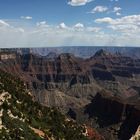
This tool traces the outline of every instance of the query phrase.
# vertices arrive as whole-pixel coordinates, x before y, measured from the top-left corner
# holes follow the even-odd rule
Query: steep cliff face
[[[62,107],[62,109],[69,109],[70,106],[78,107],[83,106],[89,102],[88,98],[95,95],[96,91],[100,90],[100,88],[96,83],[92,77],[92,73],[91,75],[83,66],[84,60],[76,57],[71,54],[62,54],[57,57],[53,59],[48,58],[25,52],[27,53],[24,53],[16,54],[16,59],[8,60],[4,62],[3,60],[1,68],[6,71],[11,72],[12,70],[13,74],[15,74],[21,77],[25,82],[27,86],[34,94],[35,99],[45,105]]]
[[[119,139],[124,140],[124,139],[128,140],[135,132],[140,123],[140,107],[139,109],[140,104],[140,99],[138,104],[136,104],[131,102],[131,103],[125,100],[120,99],[119,97],[115,97],[110,94],[110,93],[103,91],[100,93],[99,93],[93,98],[92,103],[86,106],[85,111],[85,113],[89,115],[89,118],[96,118],[97,123],[99,124],[100,128],[102,128],[101,131],[104,131],[104,127],[108,127],[108,130],[111,127],[115,130],[117,135]],[[116,124],[117,128],[116,129],[113,125]],[[111,134],[111,131],[110,132]]]

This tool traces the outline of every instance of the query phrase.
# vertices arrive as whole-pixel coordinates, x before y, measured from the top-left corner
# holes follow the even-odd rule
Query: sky
[[[68,46],[135,46],[140,47],[140,7],[139,0],[0,0],[0,48],[9,47],[45,47]]]

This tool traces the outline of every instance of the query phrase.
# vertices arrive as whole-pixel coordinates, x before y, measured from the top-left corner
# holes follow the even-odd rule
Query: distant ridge
[[[102,50],[112,53],[116,54],[114,53],[116,53],[135,58],[140,58],[140,48],[138,47],[100,47],[92,46],[94,47],[84,46],[86,47],[82,46],[81,47],[79,46],[75,46],[71,47],[54,47],[50,48],[52,47],[42,48],[31,48],[32,52],[35,53],[45,56],[51,52],[58,53],[56,54],[66,53],[70,53],[74,54],[74,55],[79,57],[88,58],[92,56],[98,51],[102,49]]]
[[[98,57],[99,55],[99,57],[106,56],[110,56],[112,54],[102,49],[101,49],[95,53],[94,57]]]

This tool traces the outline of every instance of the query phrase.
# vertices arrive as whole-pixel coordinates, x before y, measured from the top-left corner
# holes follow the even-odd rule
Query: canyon
[[[7,72],[11,73],[16,76],[18,76],[24,81],[25,85],[31,92],[34,100],[40,102],[43,106],[52,107],[57,107],[60,111],[76,121],[81,124],[85,124],[91,127],[96,129],[105,139],[116,140],[127,140],[131,138],[135,133],[140,123],[140,61],[138,53],[137,51],[135,57],[131,57],[135,55],[125,55],[124,51],[123,49],[123,53],[106,50],[98,48],[98,50],[91,52],[91,56],[87,57],[87,54],[84,54],[84,50],[81,49],[82,55],[77,55],[73,53],[70,53],[63,51],[60,53],[56,53],[59,51],[49,51],[46,55],[38,52],[37,49],[16,49],[12,50],[8,49],[1,49],[0,54],[0,69]],[[40,52],[44,52],[41,49]]]

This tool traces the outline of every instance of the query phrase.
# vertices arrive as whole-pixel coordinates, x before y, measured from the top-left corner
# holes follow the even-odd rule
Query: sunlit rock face
[[[140,138],[140,126],[139,126],[135,134],[136,135],[134,135],[129,139],[132,140],[139,140]]]

